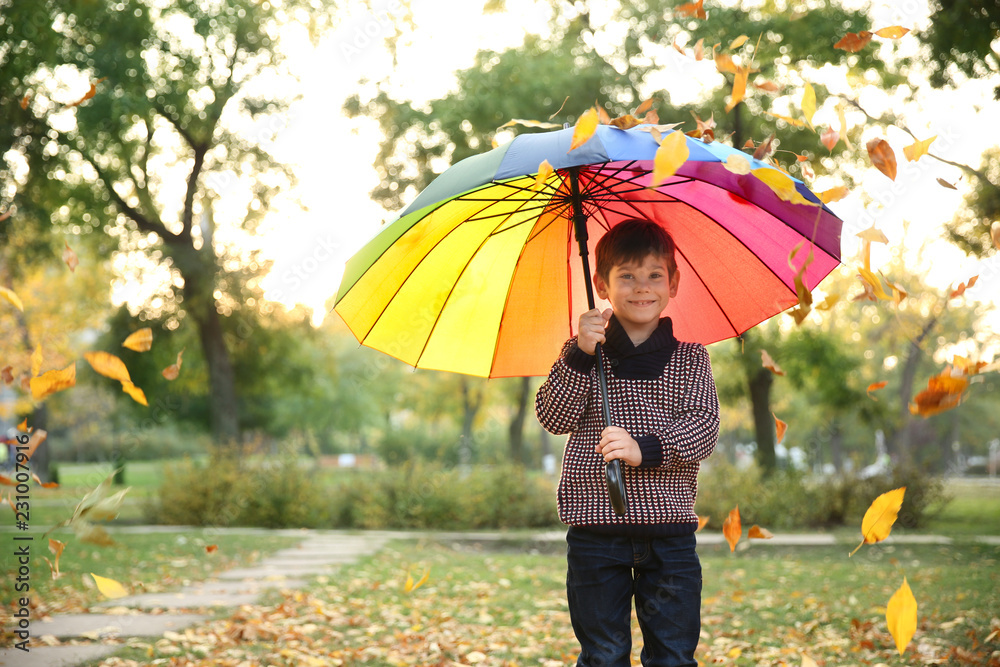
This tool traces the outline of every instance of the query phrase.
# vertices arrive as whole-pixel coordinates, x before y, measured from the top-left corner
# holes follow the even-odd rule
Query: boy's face
[[[679,271],[670,272],[665,258],[654,254],[648,254],[640,261],[613,265],[606,280],[595,274],[594,283],[597,294],[603,299],[610,301],[616,317],[636,345],[647,338],[658,326],[660,316],[671,298],[676,296],[679,283]]]

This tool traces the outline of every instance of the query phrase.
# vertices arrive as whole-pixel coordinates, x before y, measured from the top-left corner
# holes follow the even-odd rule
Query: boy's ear
[[[676,296],[678,290],[680,277],[679,269],[675,268],[670,277],[670,297],[672,298]]]
[[[606,281],[597,273],[595,272],[593,276],[593,282],[597,296],[601,299],[607,300],[608,296],[608,293]]]

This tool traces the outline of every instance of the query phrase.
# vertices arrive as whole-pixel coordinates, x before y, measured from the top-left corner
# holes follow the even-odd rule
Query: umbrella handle
[[[628,511],[628,502],[624,480],[621,460],[617,459],[607,463],[605,469],[605,477],[613,510],[617,516],[624,516]],[[600,396],[605,424],[611,425],[611,418],[606,375],[603,362],[603,353],[601,345],[598,343],[595,350],[598,373]]]

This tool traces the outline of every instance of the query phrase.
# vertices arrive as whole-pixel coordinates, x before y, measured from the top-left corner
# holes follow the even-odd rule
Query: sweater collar
[[[621,358],[655,351],[672,346],[677,343],[672,330],[672,320],[668,317],[660,318],[658,325],[649,338],[638,346],[634,345],[615,315],[612,315],[605,332],[606,340],[606,347],[613,351],[615,356]]]

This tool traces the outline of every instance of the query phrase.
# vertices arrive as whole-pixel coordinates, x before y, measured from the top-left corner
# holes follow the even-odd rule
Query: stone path
[[[104,644],[101,640],[137,637],[158,637],[167,632],[177,632],[208,619],[208,615],[189,611],[211,608],[232,608],[256,602],[265,590],[277,588],[285,589],[305,586],[307,577],[325,573],[333,566],[351,562],[378,551],[390,537],[386,534],[314,533],[296,547],[279,550],[254,566],[223,571],[213,580],[192,584],[173,592],[139,594],[116,599],[97,605],[108,609],[110,613],[72,614],[56,615],[45,621],[33,621],[31,625],[31,651],[27,652],[12,648],[0,649],[0,665],[7,667],[70,667],[107,656],[121,648],[121,643]],[[89,643],[48,646],[38,639],[49,636],[64,640],[81,640]]]

